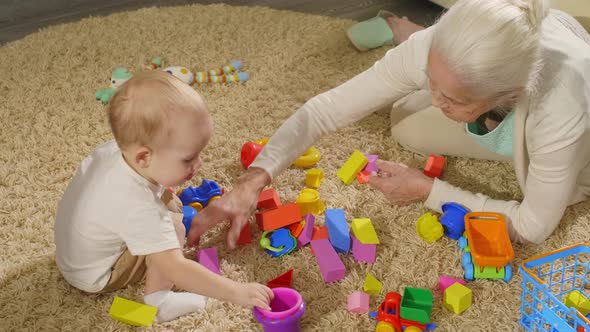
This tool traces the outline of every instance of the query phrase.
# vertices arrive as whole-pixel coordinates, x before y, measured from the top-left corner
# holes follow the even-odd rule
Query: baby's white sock
[[[205,308],[207,302],[207,298],[197,294],[185,292],[174,292],[168,290],[160,291],[144,296],[144,303],[158,308],[156,319],[159,322],[164,322],[172,320],[176,318]]]

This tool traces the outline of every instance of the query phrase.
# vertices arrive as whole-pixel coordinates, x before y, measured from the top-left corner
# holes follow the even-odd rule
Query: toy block
[[[202,249],[197,252],[197,261],[202,265],[211,271],[219,275],[221,275],[217,250],[214,246],[211,248]]]
[[[300,208],[298,204],[294,203],[289,203],[291,204],[282,205],[274,209],[266,210],[262,212],[256,214],[256,220],[259,227],[263,231],[269,231],[284,227],[300,221],[302,220],[302,216]]]
[[[301,212],[304,215],[310,213],[317,215],[319,215],[323,213],[325,209],[325,205],[320,198],[319,193],[314,189],[306,188],[300,192],[296,202],[300,206]]]
[[[367,313],[369,310],[369,295],[363,292],[358,291],[349,295],[347,303],[348,311],[355,313]]]
[[[446,160],[446,158],[442,156],[431,154],[428,159],[424,169],[424,174],[428,176],[433,178],[437,178],[441,176]]]
[[[355,150],[341,168],[337,172],[337,176],[347,185],[351,184],[355,178],[356,174],[362,170],[367,164],[368,160],[362,153],[357,150]]]
[[[311,246],[313,250],[321,273],[325,282],[328,283],[340,280],[344,278],[346,271],[345,267],[329,240],[325,239],[311,241]]]
[[[433,303],[433,295],[430,290],[419,288],[406,287],[405,289],[400,307],[400,313],[402,318],[408,320],[415,321],[421,324],[428,324],[430,321],[430,315],[432,311]]]
[[[345,214],[343,209],[328,209],[325,213],[325,219],[326,225],[328,229],[329,237],[330,241],[338,253],[347,253],[350,251],[351,243],[349,228],[346,222]]]
[[[436,241],[442,237],[444,233],[444,229],[442,225],[438,220],[437,216],[427,212],[422,215],[416,222],[416,232],[422,239],[428,243],[432,243]]]
[[[302,247],[308,244],[312,239],[314,227],[315,220],[315,216],[312,214],[308,214],[304,216],[304,225],[303,229],[301,233],[297,239],[298,248]]]
[[[305,183],[307,187],[314,188],[319,188],[324,177],[324,173],[322,169],[311,169],[306,172],[306,174]]]
[[[312,236],[312,240],[329,239],[329,235],[328,230],[326,226],[315,226],[313,227]]]
[[[569,308],[573,307],[578,311],[584,316],[588,315],[590,312],[590,299],[584,294],[577,290],[574,290],[567,294],[564,299],[564,305]]]
[[[362,172],[357,173],[356,178],[358,183],[360,184],[364,184],[368,182],[369,180],[370,173],[365,171],[360,171]]]
[[[453,284],[455,283],[459,283],[463,285],[465,285],[465,281],[462,279],[457,279],[446,276],[445,277],[444,275],[439,277],[439,288],[440,292],[444,294],[444,291]]]
[[[115,296],[108,314],[114,319],[130,325],[139,326],[151,326],[153,323],[158,309],[155,307],[143,304],[116,296]]]
[[[360,242],[364,244],[380,244],[378,237],[372,223],[370,219],[366,218],[356,218],[352,220],[351,227],[353,233]]]
[[[281,203],[280,202],[280,198],[278,194],[274,188],[270,188],[262,191],[260,195],[258,200],[257,209],[273,209],[279,207]]]
[[[353,256],[357,262],[375,263],[376,255],[376,244],[364,244],[359,241],[353,234],[351,234],[352,246],[352,250]]]
[[[472,290],[459,283],[455,283],[450,286],[444,291],[443,301],[443,305],[448,309],[453,312],[457,314],[461,313],[470,307],[472,303]]]
[[[268,282],[267,285],[269,288],[284,287],[291,288],[292,283],[293,269],[288,270],[288,271],[274,279]]]
[[[366,154],[365,155],[365,156],[368,160],[368,162],[366,166],[364,167],[363,171],[365,171],[368,173],[372,172],[376,172],[379,170],[376,164],[376,160],[377,160],[379,156],[378,155]]]
[[[382,283],[370,274],[367,274],[363,287],[364,292],[374,295],[379,295],[381,291],[382,287]]]
[[[247,222],[242,229],[238,239],[236,243],[239,245],[243,244],[247,244],[251,243],[251,226],[249,222]]]
[[[304,228],[305,222],[303,219],[301,222],[295,223],[289,226],[288,227],[289,231],[290,231],[292,236],[296,238],[298,238]]]

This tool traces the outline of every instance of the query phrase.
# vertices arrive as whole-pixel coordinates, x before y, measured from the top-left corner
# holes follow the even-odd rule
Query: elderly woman
[[[369,69],[339,86],[309,100],[280,127],[232,191],[206,209],[194,220],[188,244],[196,243],[201,234],[213,224],[229,219],[232,223],[228,236],[228,245],[233,248],[242,227],[256,208],[258,193],[285,169],[321,136],[348,125],[387,105],[395,104],[391,113],[393,137],[405,148],[423,154],[435,153],[453,156],[512,161],[524,198],[522,202],[497,200],[480,193],[471,193],[439,179],[427,178],[421,171],[391,162],[381,161],[378,165],[382,171],[379,176],[371,176],[369,183],[394,204],[423,200],[426,207],[440,212],[442,203],[457,202],[474,211],[490,211],[502,213],[507,217],[509,233],[513,241],[541,243],[554,231],[568,206],[587,199],[590,194],[590,105],[590,36],[573,18],[564,13],[550,10],[543,0],[459,0],[435,25],[412,34],[408,39],[392,49]]]

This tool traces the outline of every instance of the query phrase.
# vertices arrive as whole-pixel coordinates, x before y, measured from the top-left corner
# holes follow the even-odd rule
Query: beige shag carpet
[[[52,27],[0,47],[0,330],[57,331],[90,331],[133,330],[109,318],[108,311],[115,295],[142,301],[142,284],[107,295],[87,295],[69,286],[60,275],[54,260],[53,221],[56,205],[81,160],[97,145],[111,138],[102,104],[94,99],[94,91],[108,87],[110,74],[115,67],[124,66],[135,73],[154,56],[162,56],[165,65],[180,65],[201,69],[215,68],[233,59],[242,59],[252,79],[245,84],[201,85],[195,87],[205,96],[216,123],[216,134],[204,156],[203,177],[217,180],[227,189],[243,171],[237,159],[242,143],[270,135],[306,100],[349,79],[385,54],[386,48],[360,54],[352,48],[344,33],[353,21],[262,8],[194,5],[185,7],[144,9]],[[334,175],[354,148],[421,167],[426,160],[401,149],[390,137],[388,112],[381,111],[316,143],[323,156],[319,165],[328,176],[319,190],[328,207],[345,209],[347,217],[371,217],[381,240],[375,265],[355,263],[350,255],[342,256],[348,271],[343,281],[325,285],[308,246],[280,259],[272,259],[253,243],[231,252],[225,248],[223,227],[209,233],[202,245],[219,247],[222,273],[233,280],[265,282],[291,268],[295,270],[293,287],[300,291],[308,306],[301,325],[304,331],[372,331],[376,323],[366,315],[350,314],[346,309],[347,295],[361,289],[366,273],[371,273],[384,283],[383,295],[371,297],[371,310],[375,310],[386,291],[402,291],[405,286],[433,289],[435,300],[432,318],[440,331],[519,331],[520,274],[507,284],[499,281],[478,281],[470,283],[474,296],[474,305],[459,317],[443,308],[436,287],[439,275],[461,276],[460,255],[455,242],[445,238],[429,246],[417,237],[413,223],[425,210],[420,204],[392,208],[380,194],[357,184],[345,187]],[[510,164],[450,158],[444,177],[449,182],[502,199],[522,198]],[[250,311],[211,299],[208,310],[145,329],[155,331],[252,331],[260,330]],[[583,203],[568,209],[557,232],[541,246],[516,246],[515,266],[529,256],[587,240],[590,203]],[[294,201],[303,187],[304,170],[291,168],[273,182],[283,201]]]

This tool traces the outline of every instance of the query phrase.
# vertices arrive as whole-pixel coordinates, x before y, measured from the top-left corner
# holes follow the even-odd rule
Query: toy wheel
[[[465,271],[464,276],[465,279],[469,281],[473,281],[474,279],[474,266],[472,263],[468,263],[463,266]]]
[[[466,252],[462,254],[462,266],[465,266],[467,264],[471,264],[472,262],[472,257],[470,253]]]
[[[193,202],[188,205],[192,207],[197,211],[199,212],[203,209],[203,205],[201,203],[197,202]]]
[[[207,203],[207,205],[211,204],[214,201],[222,197],[218,195],[211,197]]]
[[[400,332],[402,331],[397,331],[391,324],[383,321],[382,321],[378,323],[376,327],[375,332]]]
[[[467,245],[467,240],[463,235],[460,239],[459,237],[458,245],[461,251],[464,251]]]
[[[505,275],[504,276],[503,281],[508,282],[511,280],[513,272],[512,269],[511,265],[507,264],[504,268]]]

